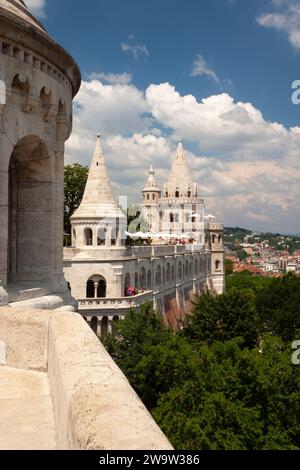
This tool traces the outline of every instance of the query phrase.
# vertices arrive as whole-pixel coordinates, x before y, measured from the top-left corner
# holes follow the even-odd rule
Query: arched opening
[[[90,228],[86,228],[84,231],[85,243],[86,246],[92,246],[93,244],[93,233],[91,229]]]
[[[146,271],[144,267],[141,269],[140,280],[140,289],[144,289],[145,291],[146,287]]]
[[[166,279],[167,283],[170,283],[171,279],[171,268],[169,263],[167,264]]]
[[[86,286],[86,298],[94,298],[95,294],[95,290],[94,281],[90,280],[88,280]]]
[[[107,291],[106,281],[104,279],[100,279],[98,282],[97,293],[97,298],[105,298],[106,296],[106,289]]]
[[[218,270],[219,270],[221,265],[221,261],[220,260],[216,260],[215,265],[215,269]]]
[[[222,237],[221,233],[218,237],[218,243],[221,243],[222,241]]]
[[[175,197],[178,198],[179,198],[180,194],[179,196],[179,192],[178,189],[175,193]]]
[[[171,279],[173,283],[175,279],[175,268],[173,264],[172,269],[172,276]]]
[[[178,279],[181,280],[182,276],[182,264],[180,261],[178,264]]]
[[[147,286],[148,290],[151,290],[152,288],[152,274],[150,270],[148,271],[147,282]]]
[[[214,233],[212,236],[212,243],[214,244],[216,240],[216,236]]]
[[[161,284],[161,267],[158,265],[157,267],[155,280],[155,284],[157,288],[160,288]]]
[[[114,332],[116,329],[116,327],[119,321],[119,316],[114,316],[112,322],[112,331]]]
[[[197,276],[198,272],[198,261],[196,258],[195,263],[195,273]]]
[[[98,321],[97,317],[93,317],[91,321],[91,329],[95,332],[93,333],[97,334]]]
[[[13,150],[9,165],[8,212],[8,263],[7,268],[8,280],[13,282],[20,281],[47,281],[51,276],[54,261],[49,253],[49,249],[56,241],[56,234],[53,230],[53,221],[52,214],[55,209],[55,202],[56,192],[54,188],[54,169],[45,144],[37,136],[29,136],[20,140]]]
[[[87,296],[87,298],[104,298],[106,297],[107,285],[106,281],[104,277],[99,275],[92,275],[87,282],[86,290]]]
[[[107,335],[108,333],[108,318],[109,317],[105,316],[102,318],[101,325],[101,335],[102,337]]]
[[[128,290],[131,286],[131,277],[129,273],[127,273],[125,277],[124,288],[124,295],[125,297],[130,295]]]

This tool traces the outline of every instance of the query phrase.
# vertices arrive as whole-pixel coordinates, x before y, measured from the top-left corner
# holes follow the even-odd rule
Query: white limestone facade
[[[0,121],[1,125],[0,144],[0,305],[22,301],[29,307],[39,306],[49,308],[59,307],[70,301],[70,294],[63,273],[62,241],[63,237],[63,189],[64,167],[64,145],[71,132],[72,118],[72,100],[80,86],[80,72],[74,60],[47,33],[41,24],[34,18],[21,0],[0,0]]]
[[[195,296],[209,289],[217,293],[222,293],[224,289],[224,264],[223,225],[204,220],[204,200],[198,197],[197,184],[193,182],[184,154],[182,143],[179,143],[175,162],[168,182],[162,193],[155,179],[154,169],[151,167],[146,185],[143,191],[143,214],[148,223],[153,243],[142,246],[125,246],[126,218],[114,198],[100,142],[100,136],[98,136],[84,195],[80,206],[71,218],[72,232],[72,247],[64,249],[64,271],[73,295],[77,299],[79,312],[99,335],[111,330],[114,321],[124,319],[130,308],[137,308],[144,303],[151,303],[156,311],[175,329],[179,329],[185,316],[189,313]],[[168,244],[163,244],[160,235],[162,230],[170,235]],[[185,244],[171,240],[179,233],[181,237],[185,237]],[[128,290],[135,290],[131,296]],[[178,178],[178,173],[186,178]]]

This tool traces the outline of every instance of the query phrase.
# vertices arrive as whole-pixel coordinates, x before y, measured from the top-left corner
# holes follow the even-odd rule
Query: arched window
[[[221,261],[219,260],[218,259],[215,263],[215,266],[216,270],[219,270],[221,265]]]
[[[135,273],[135,287],[137,290],[139,286],[138,283],[138,273]]]
[[[171,279],[173,283],[175,280],[175,268],[173,264],[172,268],[172,272]]]
[[[91,321],[91,327],[95,334],[97,334],[97,331],[98,321],[97,317],[93,317]]]
[[[220,233],[218,237],[218,242],[221,243],[222,241],[222,236]]]
[[[87,281],[86,290],[86,297],[89,298],[93,298],[95,297],[100,298],[104,298],[106,297],[107,285],[106,281],[102,276],[98,275],[94,275],[90,277],[91,278]]]
[[[172,213],[170,213],[170,223],[174,223],[174,214]]]
[[[90,280],[88,280],[86,286],[86,298],[94,298],[95,294],[95,290],[94,281]]]
[[[108,331],[108,318],[109,317],[105,316],[102,318],[101,325],[101,336],[103,337],[107,335]]]
[[[125,297],[129,295],[128,288],[131,287],[131,277],[129,273],[127,273],[125,277],[124,288],[124,293]]]
[[[86,228],[84,231],[85,241],[85,245],[88,246],[92,246],[93,244],[93,233],[91,229],[90,228]]]
[[[216,236],[214,233],[212,236],[212,243],[214,244],[216,241]]]
[[[179,192],[180,191],[176,190],[175,195],[176,198],[179,198],[180,194],[179,196]]]
[[[98,283],[97,292],[97,298],[105,298],[106,296],[106,288],[107,290],[106,281],[104,279],[100,279]]]
[[[190,189],[187,193],[187,197],[190,198],[191,198],[191,193]]]

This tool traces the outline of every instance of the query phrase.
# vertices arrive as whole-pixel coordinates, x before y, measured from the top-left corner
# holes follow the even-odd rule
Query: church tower
[[[155,171],[152,165],[151,165],[147,182],[142,192],[143,199],[142,204],[142,211],[144,219],[146,220],[150,231],[158,231],[158,202],[161,196],[161,191],[156,181],[155,176]]]

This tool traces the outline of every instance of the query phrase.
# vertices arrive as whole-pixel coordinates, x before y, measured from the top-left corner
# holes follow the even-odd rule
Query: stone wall
[[[89,327],[77,313],[14,309],[3,306],[0,310],[0,343],[5,345],[6,353],[5,366],[22,369],[40,371],[47,371],[50,389],[54,407],[59,449],[120,450],[151,449],[156,450],[160,449],[171,450],[171,446],[123,375]]]

